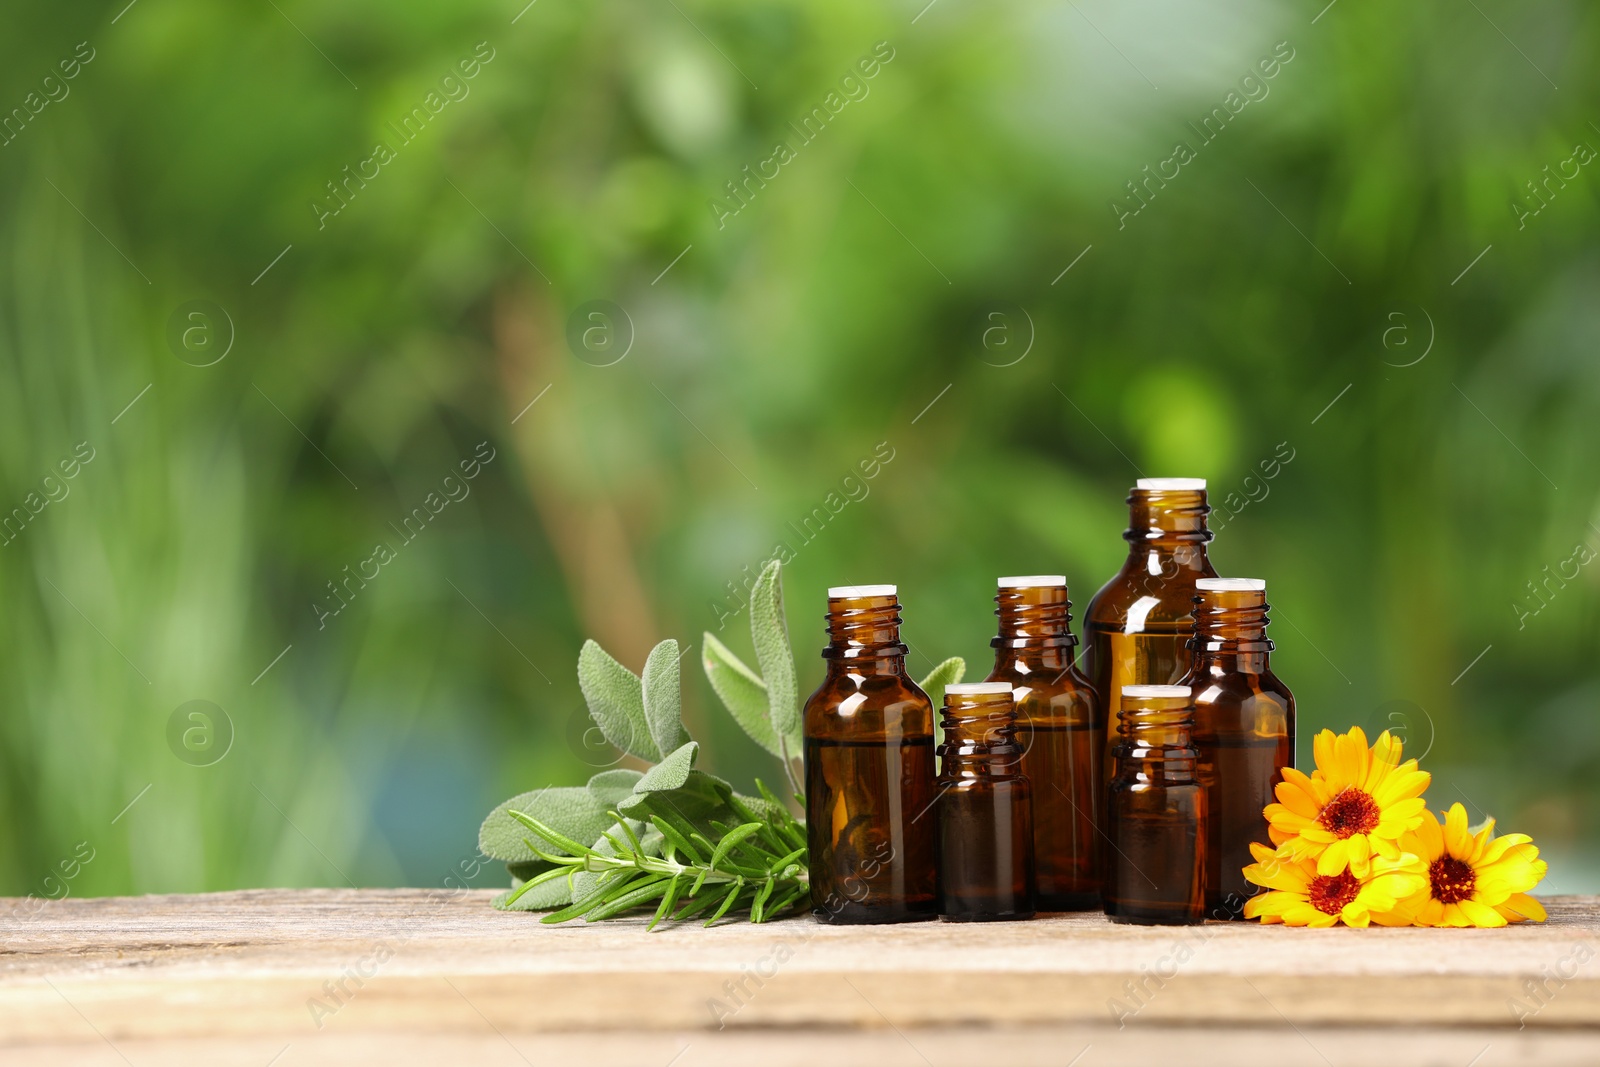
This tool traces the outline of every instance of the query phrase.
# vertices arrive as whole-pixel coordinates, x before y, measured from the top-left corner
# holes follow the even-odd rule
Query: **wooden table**
[[[693,1067],[698,1064],[1046,1065],[1084,1067],[1113,1063],[1240,1064],[1594,1065],[1600,1056],[1600,899],[1550,897],[1550,923],[1495,930],[1291,930],[1240,923],[1169,929],[1114,926],[1098,915],[1051,916],[1030,923],[836,928],[802,920],[644,931],[642,921],[545,926],[532,915],[494,912],[489,892],[267,890],[198,895],[68,900],[32,908],[0,900],[4,955],[0,959],[0,1063],[217,1065],[565,1064]]]

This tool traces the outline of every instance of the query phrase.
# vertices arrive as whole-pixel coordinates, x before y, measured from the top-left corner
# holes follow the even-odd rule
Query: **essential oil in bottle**
[[[1208,918],[1240,919],[1245,901],[1259,890],[1243,877],[1242,868],[1254,861],[1248,846],[1253,842],[1269,844],[1268,825],[1261,811],[1275,799],[1274,791],[1285,766],[1294,766],[1295,706],[1291,692],[1271,671],[1267,657],[1274,646],[1265,634],[1268,620],[1264,580],[1209,578],[1196,581],[1194,667],[1182,683],[1193,691],[1195,712],[1192,740],[1198,754],[1196,776],[1205,790],[1208,810],[1206,909]]]
[[[945,688],[942,722],[944,740],[937,750],[942,762],[936,803],[939,832],[939,914],[945,921],[985,921],[1029,919],[1035,914],[1030,782],[1022,771],[1022,747],[1016,736],[1012,686],[1001,681],[950,685]]]
[[[1196,754],[1190,735],[1194,711],[1188,686],[1131,685],[1122,689],[1114,756],[1115,772],[1108,790],[1108,844],[1104,894],[1105,912],[1114,922],[1149,925],[1188,925],[1205,921],[1206,795],[1195,777]]]
[[[1012,685],[1016,709],[1016,736],[1023,749],[1021,768],[1033,792],[1033,833],[1037,907],[1044,911],[1100,909],[1101,848],[1096,827],[1105,796],[1102,758],[1103,720],[1097,733],[1096,700],[1090,684],[1075,664],[1077,639],[1070,631],[1070,603],[1065,577],[1056,575],[999,578],[996,600],[1000,634],[990,641],[996,651],[995,666],[985,681]]]
[[[1206,481],[1192,478],[1140,478],[1128,498],[1130,523],[1123,536],[1131,547],[1126,562],[1090,601],[1085,617],[1085,670],[1098,699],[1102,726],[1112,726],[1100,738],[1108,781],[1113,719],[1123,685],[1176,684],[1190,669],[1194,584],[1199,578],[1216,576],[1205,547],[1214,535],[1207,529]]]
[[[934,919],[938,911],[933,710],[929,697],[906,675],[906,646],[899,640],[900,610],[895,585],[836,587],[828,593],[826,678],[804,705],[804,752],[810,881],[814,917],[828,923],[889,923]]]

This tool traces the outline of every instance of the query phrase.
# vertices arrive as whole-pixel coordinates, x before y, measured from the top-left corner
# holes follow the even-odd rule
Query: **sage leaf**
[[[644,708],[641,680],[607,653],[592,639],[585,642],[579,655],[578,680],[591,715],[607,741],[631,755],[653,762],[664,754],[652,738]]]
[[[701,662],[708,680],[724,705],[743,730],[764,749],[775,755],[784,756],[770,717],[768,691],[763,680],[714,636],[708,632],[703,635]]]
[[[681,712],[680,650],[676,640],[668,639],[657,644],[649,654],[642,675],[642,702],[649,732],[661,754],[672,753],[688,742],[690,738],[682,723]]]
[[[942,703],[945,686],[959,683],[964,675],[966,667],[964,659],[960,657],[951,657],[938,664],[919,684],[919,687],[929,696],[936,708]]]
[[[642,772],[628,769],[611,769],[598,772],[589,779],[586,787],[603,808],[609,809],[614,807],[633,792],[635,785],[643,776]]]
[[[780,756],[786,758],[801,751],[803,742],[794,658],[788,633],[782,594],[780,561],[772,559],[762,571],[752,590],[750,604],[752,635],[762,678],[767,688],[769,717],[781,748]]]
[[[728,805],[733,793],[731,786],[720,778],[697,770],[691,770],[677,788],[650,790],[637,787],[635,793],[618,806],[619,813],[632,818],[645,818],[650,811],[677,820],[683,820],[698,828],[706,829],[713,818],[727,819],[732,813]]]
[[[586,787],[553,787],[514,796],[493,809],[480,828],[479,847],[484,856],[511,863],[529,863],[541,860],[526,844],[530,838],[544,850],[555,854],[567,851],[540,837],[509,813],[514,810],[529,814],[558,833],[580,842],[593,840],[613,823],[607,809]]]
[[[697,758],[699,746],[697,742],[689,741],[670,753],[641,777],[634,787],[634,794],[677,789],[684,785]]]

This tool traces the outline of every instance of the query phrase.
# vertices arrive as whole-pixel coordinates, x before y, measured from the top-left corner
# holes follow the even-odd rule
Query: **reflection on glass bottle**
[[[933,711],[929,698],[905,673],[906,646],[899,640],[899,605],[895,586],[858,586],[829,589],[825,680],[807,701],[804,711],[806,802],[813,915],[827,923],[888,923],[933,919],[937,915]]]
[[[1249,843],[1271,844],[1262,808],[1275,801],[1274,791],[1284,767],[1294,765],[1295,707],[1293,695],[1271,670],[1268,655],[1274,646],[1266,634],[1268,619],[1264,580],[1210,578],[1197,581],[1194,613],[1193,668],[1183,682],[1193,690],[1195,709],[1193,740],[1198,754],[1197,777],[1207,792],[1208,824],[1207,916],[1214,919],[1242,918],[1244,902],[1258,890],[1242,876],[1242,868],[1253,862]]]
[[[1065,578],[1057,574],[1000,578],[996,600],[1000,634],[991,640],[997,658],[987,681],[1007,683],[1014,687],[1018,738],[1023,748],[1022,769],[1032,787],[1034,851],[1038,908],[1045,911],[1099,909],[1100,851],[1096,822],[1105,797],[1101,754],[1104,725],[1096,732],[1096,700],[1088,681],[1075,664],[1076,637],[1070,632],[1070,602]]]

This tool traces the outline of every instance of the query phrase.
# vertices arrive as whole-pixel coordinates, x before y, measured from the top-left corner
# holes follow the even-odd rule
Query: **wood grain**
[[[968,1062],[985,1035],[1002,1035],[1023,1062],[1067,1063],[1084,1044],[1099,1050],[1083,1064],[1141,1059],[1161,1047],[1183,1047],[1186,1063],[1252,1061],[1251,1049],[1294,1049],[1295,1062],[1372,1061],[1435,1063],[1467,1063],[1487,1045],[1555,1063],[1600,1061],[1600,900],[1549,897],[1550,922],[1494,930],[1292,930],[1241,923],[1170,929],[1114,926],[1099,915],[1053,915],[1029,923],[830,928],[805,920],[644,931],[642,920],[544,927],[534,916],[492,911],[488,892],[265,890],[215,894],[61,901],[0,925],[0,1064],[46,1054],[51,1062],[141,1062],[229,1062],[230,1051],[249,1049],[259,1065],[290,1044],[282,1062],[365,1062],[358,1051],[398,1040],[384,1062],[412,1062],[426,1048],[453,1049],[414,1062],[454,1061],[480,1045],[510,1062],[549,1062],[555,1050],[609,1049],[597,1062],[667,1062],[686,1041],[696,1048],[678,1064],[749,1061],[751,1042],[787,1050],[800,1035],[852,1059]]]

